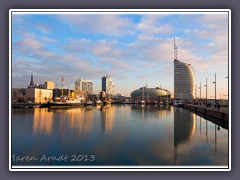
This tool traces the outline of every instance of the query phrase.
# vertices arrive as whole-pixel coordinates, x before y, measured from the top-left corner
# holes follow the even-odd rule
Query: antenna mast
[[[175,36],[174,39],[174,60],[177,60],[177,49],[178,49],[175,42]]]

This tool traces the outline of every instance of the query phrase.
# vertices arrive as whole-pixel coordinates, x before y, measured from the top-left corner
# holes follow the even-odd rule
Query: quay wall
[[[227,122],[229,121],[228,112],[225,112],[213,109],[206,107],[198,106],[196,105],[184,104],[183,107],[184,108],[193,112],[200,113],[204,116],[209,116],[223,121]]]

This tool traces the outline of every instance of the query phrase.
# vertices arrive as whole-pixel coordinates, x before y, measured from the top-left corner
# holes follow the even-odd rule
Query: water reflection
[[[184,109],[175,108],[174,111],[174,146],[176,147],[181,144],[183,144],[191,140],[195,132],[196,115],[188,111],[182,110]]]
[[[93,123],[94,112],[92,107],[85,107],[87,108],[69,109],[69,110],[66,117],[63,118],[66,120],[67,120],[67,125],[71,130],[72,131],[82,134],[87,134],[92,131]]]
[[[167,119],[165,118],[171,114],[171,106],[166,106],[150,105],[135,105],[130,108],[133,110],[141,111],[141,113],[134,113],[134,115],[138,115],[139,116],[140,114],[142,121],[143,119],[143,121],[148,119],[149,115],[154,117],[158,119]]]
[[[52,134],[53,129],[61,131],[60,132],[61,136],[63,136],[65,131],[70,131],[82,134],[87,134],[91,131],[93,124],[93,108],[91,107],[86,107],[82,108],[78,108],[60,109],[55,109],[37,108],[34,110],[33,123],[33,134],[43,134],[48,135]],[[58,121],[54,121],[54,117],[58,119]]]
[[[174,164],[176,164],[176,160],[178,155],[178,146],[181,146],[179,145],[184,144],[190,142],[192,137],[194,136],[196,127],[195,122],[196,124],[196,115],[188,111],[184,110],[180,108],[174,108]]]
[[[46,134],[48,135],[52,133],[53,123],[53,114],[54,113],[50,112],[48,114],[47,109],[44,109],[36,108],[33,114],[33,134]]]
[[[227,140],[226,138],[228,133],[224,130],[219,128],[220,126],[200,117],[193,113],[183,109],[176,108],[174,111],[174,165],[191,165],[193,161],[197,165],[225,165],[228,163],[227,158],[228,160]],[[220,137],[226,136],[225,138],[218,138]],[[225,144],[225,147],[222,145]]]
[[[86,162],[77,162],[74,165],[176,165],[226,165],[228,153],[228,131],[198,116],[193,113],[183,109],[179,109],[168,106],[154,106],[124,105],[95,106],[64,109],[23,109],[13,110],[12,115],[12,151],[16,154],[28,155],[45,154],[51,155],[62,154],[79,154],[83,153],[96,155],[96,161],[86,164]],[[63,162],[67,165],[73,165],[71,162]],[[54,162],[58,165],[63,165],[62,162]],[[39,165],[42,162],[33,162]],[[22,162],[14,162],[21,164]]]
[[[107,106],[101,106],[100,110],[102,113],[101,112],[102,118],[102,126],[103,132],[107,133],[111,133],[112,129],[114,125],[115,117],[115,106],[109,105],[105,105]]]

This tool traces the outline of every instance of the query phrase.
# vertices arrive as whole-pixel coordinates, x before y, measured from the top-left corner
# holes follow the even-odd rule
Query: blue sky
[[[179,50],[178,57],[180,61],[192,64],[193,68],[195,72],[198,86],[202,81],[202,97],[205,97],[205,89],[203,86],[208,77],[208,98],[214,95],[214,73],[217,72],[217,96],[222,98],[227,95],[228,57],[228,13],[217,13],[215,12],[191,14],[173,12],[168,14],[164,13],[114,13],[110,14],[102,13],[94,14],[78,13],[74,14],[60,13],[55,13],[51,14],[46,12],[45,14],[17,13],[12,14],[12,87],[25,87],[29,84],[31,72],[34,72],[34,83],[42,83],[46,80],[53,81],[60,87],[61,81],[61,75],[65,78],[64,87],[74,88],[74,84],[75,80],[81,78],[90,80],[94,82],[94,92],[97,93],[101,91],[101,77],[105,75],[111,76],[116,86],[116,93],[122,93],[128,96],[134,90],[146,84],[149,87],[157,87],[161,86],[169,90],[173,93],[173,73],[173,60],[174,56],[173,45],[173,39],[176,38],[176,42]]]

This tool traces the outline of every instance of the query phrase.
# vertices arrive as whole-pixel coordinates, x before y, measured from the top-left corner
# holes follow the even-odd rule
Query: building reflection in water
[[[136,115],[141,115],[141,118],[142,121],[147,119],[147,117],[148,119],[150,114],[154,117],[158,119],[160,119],[165,120],[167,116],[169,116],[171,113],[171,106],[166,106],[150,105],[135,105],[131,107],[132,110],[136,110],[141,111],[141,114],[139,113],[133,114]]]
[[[67,112],[67,118],[66,116],[62,119],[67,120],[67,128],[68,126],[71,130],[72,131],[82,134],[86,135],[87,134],[92,130],[93,124],[93,116],[94,118],[93,108],[91,107],[82,107],[84,108],[69,109]]]
[[[53,125],[53,114],[52,112],[48,112],[46,108],[36,108],[34,109],[33,122],[33,134],[43,134],[50,135],[52,133]]]
[[[53,109],[39,108],[35,108],[34,112],[33,123],[33,134],[44,134],[48,135],[53,133],[53,129],[55,131],[60,130],[59,134],[63,137],[65,130],[72,132],[70,131],[77,133],[86,134],[90,132],[92,128],[93,124],[93,108],[91,107],[84,107],[82,108],[58,109]]]
[[[226,165],[228,162],[228,131],[214,124],[207,121],[191,112],[181,109],[163,106],[155,106],[147,105],[143,106],[127,105],[111,105],[107,106],[79,107],[77,108],[48,110],[47,108],[23,109],[14,109],[12,117],[12,148],[14,153],[19,154],[50,154],[65,153],[69,154],[78,153],[91,153],[96,155],[97,159],[92,165],[185,165]],[[140,121],[142,116],[144,121]],[[69,165],[75,165],[70,162]],[[84,161],[82,165],[86,165]]]
[[[176,164],[177,155],[177,151],[178,147],[182,144],[184,144],[191,140],[191,139],[195,133],[196,129],[196,114],[190,112],[182,109],[180,108],[175,108],[174,111],[174,164]]]
[[[107,105],[105,106],[101,106],[100,110],[102,113],[102,128],[105,133],[111,133],[112,129],[114,125],[115,117],[115,106]]]

